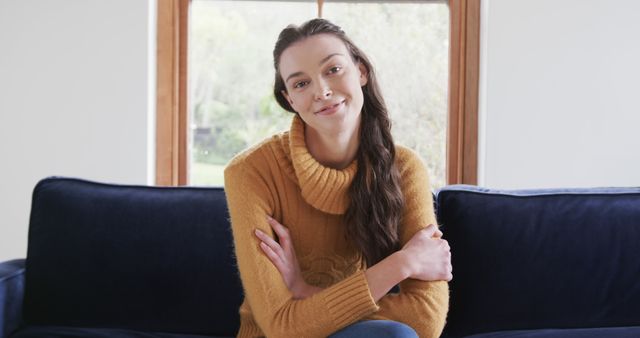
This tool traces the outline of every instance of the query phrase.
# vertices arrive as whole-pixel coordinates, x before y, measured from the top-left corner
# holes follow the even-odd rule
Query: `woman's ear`
[[[357,66],[358,66],[359,71],[360,75],[359,78],[360,82],[360,86],[362,87],[366,85],[368,81],[368,70],[365,65],[361,62],[358,62]]]
[[[292,108],[293,106],[293,102],[289,96],[288,95],[287,91],[285,90],[281,90],[281,93],[283,96],[287,101]]]

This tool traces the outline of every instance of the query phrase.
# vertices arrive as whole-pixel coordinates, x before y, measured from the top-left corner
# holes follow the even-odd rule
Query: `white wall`
[[[481,127],[479,185],[501,188],[613,186],[640,186],[640,61],[640,2],[629,0],[611,2],[598,0],[482,0],[480,113]]]
[[[154,145],[152,105],[151,95],[154,69],[151,65],[155,54],[154,39],[148,38],[155,33],[149,13],[155,2],[146,0],[69,0],[61,1],[39,0],[0,0],[0,261],[26,256],[27,233],[32,190],[38,180],[51,175],[70,176],[109,182],[144,184],[152,182],[153,149]]]

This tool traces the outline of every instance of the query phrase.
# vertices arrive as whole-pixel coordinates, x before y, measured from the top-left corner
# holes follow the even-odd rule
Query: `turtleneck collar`
[[[350,200],[348,194],[348,190],[357,170],[357,160],[355,160],[347,167],[341,170],[327,167],[319,163],[310,153],[306,145],[305,135],[304,131],[305,125],[301,118],[297,114],[293,116],[289,137],[289,145],[292,164],[301,189],[302,195],[305,201],[317,209],[330,214],[344,214],[348,208]]]

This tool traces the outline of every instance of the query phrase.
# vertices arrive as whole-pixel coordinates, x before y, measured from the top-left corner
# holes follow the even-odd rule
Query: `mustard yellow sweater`
[[[344,214],[349,204],[348,191],[357,167],[357,160],[342,171],[326,167],[315,160],[308,151],[304,137],[304,122],[295,115],[289,131],[276,135],[250,148],[233,158],[225,170],[225,186],[230,214],[238,266],[246,298],[239,309],[241,322],[238,337],[325,337],[357,321],[367,319],[386,319],[402,322],[412,327],[422,338],[439,336],[444,326],[448,307],[448,284],[443,281],[430,282],[408,279],[400,283],[400,293],[386,295],[376,303],[371,296],[365,275],[366,265],[362,256],[345,238]],[[425,166],[417,154],[408,148],[396,146],[396,163],[401,175],[401,187],[406,203],[399,234],[402,246],[420,229],[431,223],[436,224],[430,187]],[[270,215],[289,229],[301,269],[307,283],[324,289],[307,299],[294,300],[278,271],[261,250],[253,230],[257,228],[274,236],[265,216]]]

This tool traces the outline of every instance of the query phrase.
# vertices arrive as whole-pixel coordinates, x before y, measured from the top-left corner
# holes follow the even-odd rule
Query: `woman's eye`
[[[334,66],[329,69],[329,73],[336,73],[341,70],[342,67],[338,66]]]
[[[305,84],[306,86],[306,81],[301,81],[299,82],[298,82],[294,84],[294,88],[300,88],[304,86]]]

